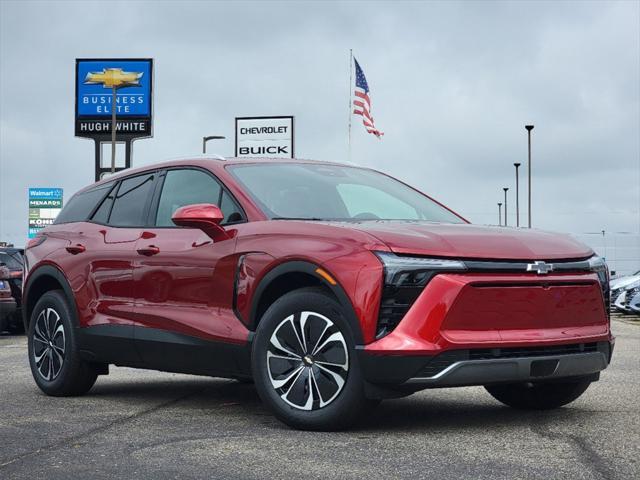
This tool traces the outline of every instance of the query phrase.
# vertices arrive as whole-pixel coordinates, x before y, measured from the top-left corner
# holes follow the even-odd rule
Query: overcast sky
[[[533,227],[577,233],[599,231],[636,232],[640,231],[640,1],[532,2],[265,2],[35,2],[2,0],[0,8],[0,238],[23,246],[27,232],[27,187],[64,187],[65,198],[94,180],[93,142],[74,137],[74,64],[76,57],[154,57],[154,137],[134,143],[134,167],[200,151],[202,135],[223,134],[228,140],[209,146],[222,155],[233,155],[234,116],[289,115],[296,116],[296,153],[301,158],[346,161],[350,47],[369,80],[376,126],[386,133],[381,141],[368,134],[354,116],[352,161],[388,172],[420,188],[476,223],[497,223],[497,201],[502,201],[504,185],[510,187],[510,224],[515,224],[514,162],[522,162],[521,220],[526,223],[526,124],[533,122]]]

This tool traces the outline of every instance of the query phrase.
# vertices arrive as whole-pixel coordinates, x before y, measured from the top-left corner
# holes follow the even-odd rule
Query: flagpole
[[[353,68],[353,58],[352,49],[350,49],[349,72],[349,100],[348,135],[348,161],[351,162],[351,131],[352,109],[352,102],[353,82],[352,78]]]

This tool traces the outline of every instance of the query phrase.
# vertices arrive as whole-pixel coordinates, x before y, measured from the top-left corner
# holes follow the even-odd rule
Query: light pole
[[[514,163],[516,175],[516,226],[519,227],[519,170],[518,170],[521,164],[522,163],[517,163]]]
[[[502,215],[501,211],[502,203],[500,202],[497,203],[498,207],[499,216],[498,214],[499,223],[499,226],[502,226]]]
[[[116,144],[116,128],[117,124],[116,120],[117,100],[117,87],[115,84],[112,88],[112,103],[111,107],[112,111],[111,136],[112,149],[111,154],[111,174],[115,173]]]
[[[202,149],[202,153],[205,154],[206,154],[206,143],[210,140],[219,139],[223,139],[227,138],[224,136],[220,136],[215,135],[211,136],[207,136],[203,137]]]
[[[530,229],[532,225],[531,218],[531,131],[534,127],[534,125],[525,125],[525,129],[527,130],[528,134],[528,226]]]
[[[508,226],[507,207],[507,193],[509,189],[508,187],[503,187],[504,193],[504,206],[505,216],[504,214],[505,220],[504,225],[507,226]]]

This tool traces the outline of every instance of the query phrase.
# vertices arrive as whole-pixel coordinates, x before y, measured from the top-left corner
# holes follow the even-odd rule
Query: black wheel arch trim
[[[35,268],[29,275],[23,290],[22,314],[22,318],[26,333],[28,330],[30,319],[30,314],[28,306],[30,301],[30,289],[37,280],[45,276],[53,278],[61,287],[69,304],[70,309],[73,318],[71,319],[75,327],[79,328],[79,318],[76,304],[72,289],[63,273],[56,267],[50,264],[46,264]],[[34,303],[37,302],[37,298]]]
[[[339,283],[332,285],[325,280],[316,273],[316,269],[321,268],[321,266],[308,261],[300,260],[290,260],[276,266],[263,276],[255,290],[251,300],[249,329],[254,333],[259,321],[257,315],[260,299],[269,285],[278,278],[284,275],[292,273],[304,273],[312,276],[316,278],[333,293],[338,302],[343,308],[343,312],[348,323],[351,328],[355,344],[360,345],[364,344],[361,326],[351,301],[344,290]]]

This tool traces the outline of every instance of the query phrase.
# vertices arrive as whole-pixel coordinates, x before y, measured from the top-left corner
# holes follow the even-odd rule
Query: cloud
[[[514,161],[522,162],[521,219],[526,208],[526,123],[534,123],[534,226],[571,232],[601,231],[640,231],[640,10],[638,2],[390,2],[363,9],[363,3],[329,2],[0,2],[0,237],[23,245],[27,226],[26,194],[28,186],[63,186],[66,198],[93,179],[93,143],[73,137],[74,58],[79,57],[153,57],[155,61],[155,138],[135,142],[134,165],[144,165],[174,156],[198,153],[203,134],[226,134],[227,140],[210,146],[226,156],[233,153],[233,117],[246,115],[295,114],[298,156],[331,160],[347,160],[348,82],[348,49],[353,48],[370,82],[376,124],[386,133],[382,142],[366,134],[357,117],[353,118],[352,161],[386,171],[421,188],[477,223],[495,223],[503,186],[511,187],[509,204],[514,205]]]

